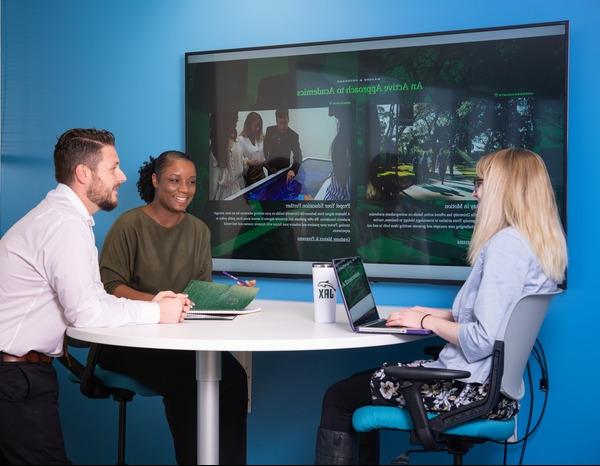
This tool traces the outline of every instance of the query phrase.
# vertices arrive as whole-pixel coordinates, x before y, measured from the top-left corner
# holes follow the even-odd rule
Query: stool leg
[[[119,423],[118,446],[118,465],[125,465],[125,450],[126,428],[126,401],[120,399],[119,404]]]
[[[463,453],[461,452],[454,452],[453,459],[453,464],[456,466],[462,466],[463,464]]]

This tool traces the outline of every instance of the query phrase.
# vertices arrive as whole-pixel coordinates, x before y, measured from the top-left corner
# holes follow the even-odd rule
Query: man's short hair
[[[289,120],[289,111],[290,110],[286,109],[278,108],[275,113],[276,119],[283,118],[285,118]]]
[[[95,171],[101,159],[100,151],[106,145],[111,146],[115,146],[115,139],[113,134],[107,130],[97,129],[93,129],[74,128],[65,132],[59,137],[54,150],[55,177],[58,183],[68,184],[72,181],[75,170],[78,165],[83,164]]]

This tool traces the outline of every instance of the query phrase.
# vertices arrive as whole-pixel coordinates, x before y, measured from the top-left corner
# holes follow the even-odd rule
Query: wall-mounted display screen
[[[568,22],[441,33],[186,54],[186,149],[198,169],[197,193],[189,211],[205,221],[211,230],[214,270],[283,275],[311,275],[311,263],[360,254],[370,277],[395,280],[463,281],[470,272],[466,259],[476,211],[473,187],[475,163],[486,153],[506,147],[524,147],[539,153],[547,165],[564,222],[566,201],[566,115]]]

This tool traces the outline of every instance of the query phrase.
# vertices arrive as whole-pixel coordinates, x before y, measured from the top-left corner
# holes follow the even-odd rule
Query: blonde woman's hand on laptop
[[[420,328],[422,320],[426,314],[449,321],[454,321],[451,310],[450,309],[426,307],[422,306],[404,307],[399,311],[390,314],[385,325],[392,326],[401,326],[415,328]],[[414,324],[416,318],[420,319],[416,322],[416,326],[398,323],[401,322],[409,321]]]
[[[400,310],[393,312],[389,315],[386,322],[386,326],[393,327],[398,327],[421,328],[421,320],[429,313],[424,310],[426,309],[417,306],[401,308]]]

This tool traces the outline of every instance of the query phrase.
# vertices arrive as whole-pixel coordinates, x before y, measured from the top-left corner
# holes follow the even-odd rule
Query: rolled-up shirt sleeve
[[[55,292],[64,312],[64,317],[68,324],[77,327],[109,327],[140,323],[158,323],[160,316],[158,303],[137,301],[120,298],[107,294],[100,280],[97,258],[97,251],[93,243],[89,229],[84,222],[76,220],[67,220],[55,234],[49,235],[48,244],[44,249],[43,266],[48,282]]]
[[[526,246],[521,239],[511,234],[501,234],[491,240],[484,251],[482,278],[477,293],[474,305],[472,321],[459,324],[459,344],[466,359],[470,363],[483,359],[491,355],[499,328],[506,314],[523,294],[523,284],[529,268],[530,254]]]

